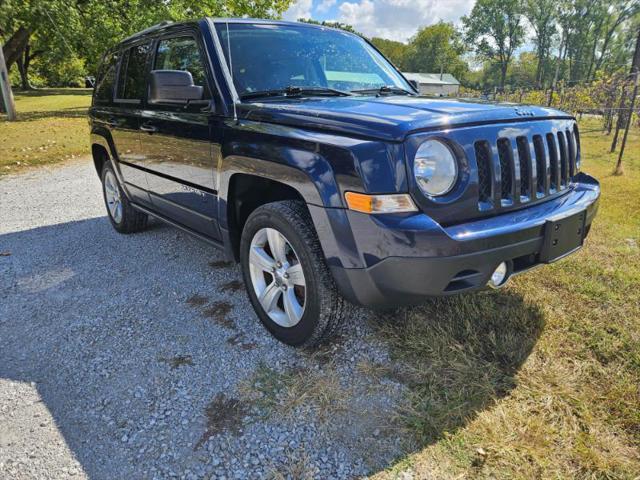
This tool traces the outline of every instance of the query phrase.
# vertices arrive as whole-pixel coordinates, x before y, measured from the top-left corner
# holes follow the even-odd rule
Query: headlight
[[[416,154],[414,162],[414,175],[419,186],[423,193],[430,196],[438,196],[446,194],[452,189],[456,182],[458,175],[458,167],[456,159],[450,148],[441,141],[433,140],[426,140],[419,148]]]

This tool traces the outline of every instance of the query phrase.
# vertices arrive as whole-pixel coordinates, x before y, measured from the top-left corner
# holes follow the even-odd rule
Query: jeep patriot
[[[433,297],[504,285],[511,276],[564,257],[581,248],[596,213],[600,191],[598,181],[581,171],[580,138],[575,118],[558,110],[536,106],[424,97],[375,47],[357,35],[327,27],[270,20],[205,18],[198,21],[160,24],[129,37],[105,54],[97,77],[90,113],[92,155],[101,182],[109,220],[118,233],[142,231],[151,215],[222,249],[228,258],[240,262],[249,299],[266,328],[279,340],[295,346],[312,346],[328,338],[348,315],[350,302],[374,308],[416,304]]]

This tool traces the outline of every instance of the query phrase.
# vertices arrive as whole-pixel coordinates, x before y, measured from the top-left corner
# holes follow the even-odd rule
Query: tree
[[[552,43],[553,37],[556,32],[557,4],[557,0],[526,0],[524,4],[524,14],[532,28],[534,32],[534,36],[533,40],[536,47],[536,52],[537,62],[535,78],[536,85],[539,89],[543,82],[545,75],[545,70]]]
[[[451,23],[440,22],[421,29],[410,41],[405,63],[407,70],[425,73],[436,73],[442,71],[449,73],[458,78],[463,78],[469,67],[461,57],[465,51],[461,36]]]
[[[58,0],[0,0],[0,39],[9,67],[15,63],[19,63],[23,86],[28,84],[28,71],[31,61],[38,57],[47,62],[55,58],[61,61],[78,59],[84,62],[89,72],[94,72],[103,52],[127,36],[164,20],[176,21],[207,16],[226,16],[240,17],[246,15],[267,18],[280,16],[288,7],[293,0],[227,0],[223,2],[216,0]]]
[[[362,37],[365,36],[359,32],[355,30],[353,26],[348,24],[335,21],[319,21],[310,19],[301,18],[296,21],[310,24],[324,26],[331,28],[344,30],[348,32],[353,33]]]
[[[396,41],[375,37],[371,39],[371,43],[383,53],[387,59],[389,59],[395,66],[401,70],[407,69],[406,64],[406,58],[409,48],[407,44]]]
[[[465,28],[466,40],[468,44],[475,45],[475,50],[478,55],[497,63],[500,68],[500,87],[504,88],[508,67],[515,51],[524,42],[524,30],[522,24],[522,10],[519,0],[478,0],[474,6],[469,16],[463,16],[462,21]]]

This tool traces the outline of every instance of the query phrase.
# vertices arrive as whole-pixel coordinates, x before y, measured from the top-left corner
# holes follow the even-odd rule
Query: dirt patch
[[[220,290],[224,292],[227,291],[235,292],[243,288],[244,283],[238,280],[233,280],[224,284],[220,287]]]
[[[159,361],[166,363],[170,365],[171,369],[176,369],[182,366],[190,366],[194,365],[191,355],[178,355],[173,357],[159,357]]]
[[[208,298],[197,294],[194,294],[186,300],[187,304],[193,307],[197,307],[205,305],[208,301]]]
[[[234,262],[223,260],[219,260],[215,261],[210,261],[208,265],[214,268],[228,268],[232,266]]]
[[[227,339],[227,343],[233,346],[237,346],[241,349],[246,351],[251,350],[257,347],[257,344],[253,342],[244,342],[244,334],[237,334]]]
[[[227,431],[237,433],[242,425],[242,420],[248,411],[247,405],[242,401],[235,398],[228,398],[222,393],[218,393],[205,409],[205,413],[207,420],[206,430],[196,444],[193,450],[198,450],[208,439],[217,434]]]
[[[224,301],[216,301],[209,307],[203,310],[202,312],[204,316],[213,320],[213,321],[226,328],[233,329],[237,328],[234,322],[229,316],[229,314],[232,310],[233,306],[231,303]]]

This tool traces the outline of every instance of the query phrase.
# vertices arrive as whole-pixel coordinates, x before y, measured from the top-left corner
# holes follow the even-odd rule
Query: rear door
[[[148,183],[154,210],[174,221],[198,232],[214,238],[219,238],[217,219],[216,163],[219,155],[221,127],[210,105],[197,104],[186,105],[147,103],[141,117],[141,142]],[[152,70],[185,70],[191,73],[195,84],[204,87],[203,99],[212,101],[213,84],[198,31],[191,29],[158,38],[153,45]]]
[[[140,126],[141,109],[145,95],[146,78],[148,69],[148,59],[151,43],[147,41],[123,48],[120,60],[113,104],[113,113],[108,120],[117,152],[120,169],[128,191],[134,197],[134,201],[150,204],[148,192],[147,176],[142,168],[143,157],[141,147],[139,130]]]

